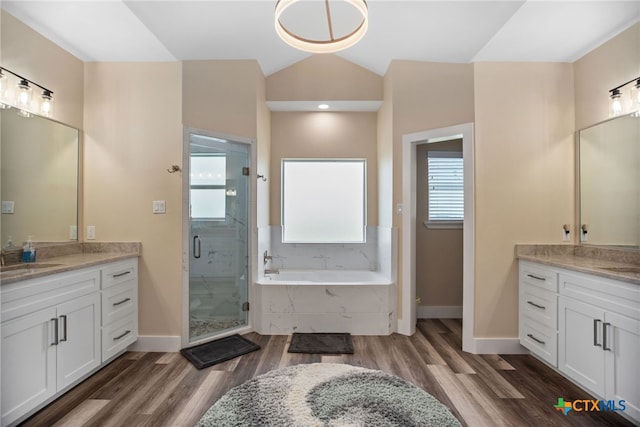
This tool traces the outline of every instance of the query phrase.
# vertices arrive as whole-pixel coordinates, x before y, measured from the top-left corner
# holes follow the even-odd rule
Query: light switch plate
[[[96,238],[96,227],[92,225],[88,225],[90,226],[87,226],[87,240],[95,240]]]
[[[156,214],[162,214],[166,213],[166,201],[164,200],[155,200],[157,201],[153,201],[153,213]]]
[[[14,213],[14,209],[15,203],[14,201],[2,201],[1,204],[1,213],[4,214],[12,214]]]

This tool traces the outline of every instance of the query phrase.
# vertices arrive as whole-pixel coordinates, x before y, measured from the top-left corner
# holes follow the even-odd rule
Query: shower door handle
[[[199,258],[201,257],[201,240],[199,236],[200,235],[194,235],[193,242],[193,248],[194,258],[198,259]]]

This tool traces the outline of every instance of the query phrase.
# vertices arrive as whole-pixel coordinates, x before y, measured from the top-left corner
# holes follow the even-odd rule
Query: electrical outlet
[[[92,225],[88,225],[90,226],[87,226],[87,240],[95,240],[96,238],[96,227]]]
[[[563,225],[562,234],[562,241],[569,242],[567,241],[571,241],[570,225],[569,224],[565,224]]]
[[[75,225],[71,225],[69,229],[69,239],[72,240],[77,240],[77,226]]]

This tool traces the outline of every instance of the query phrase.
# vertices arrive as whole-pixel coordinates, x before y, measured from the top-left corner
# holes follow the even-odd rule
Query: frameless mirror
[[[1,167],[0,175],[2,206],[2,216],[0,232],[3,249],[7,247],[7,243],[11,240],[14,247],[20,247],[31,235],[35,244],[66,242],[77,239],[78,199],[78,160],[79,138],[78,130],[57,122],[38,116],[22,117],[16,108],[0,109],[0,145]]]
[[[603,246],[612,246],[640,250],[640,115],[636,113],[611,119],[579,131],[579,168],[580,226],[579,233],[581,243]]]

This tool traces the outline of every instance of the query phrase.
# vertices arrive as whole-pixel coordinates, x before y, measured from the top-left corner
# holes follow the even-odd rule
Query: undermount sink
[[[56,267],[62,264],[48,263],[35,263],[26,263],[10,265],[2,266],[0,268],[0,272],[4,273],[7,272],[21,272],[24,270],[40,269],[47,268]]]
[[[633,273],[640,274],[640,266],[627,266],[625,267],[602,267],[602,269],[607,270],[612,272],[627,273]]]

